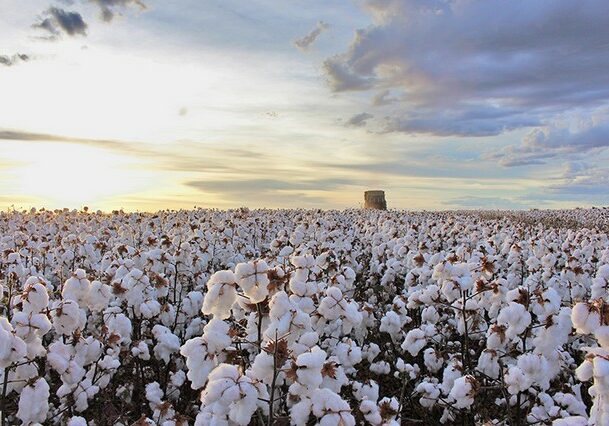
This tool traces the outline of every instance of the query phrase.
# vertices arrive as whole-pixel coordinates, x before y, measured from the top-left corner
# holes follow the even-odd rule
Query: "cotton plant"
[[[409,212],[286,210],[188,210],[142,213],[44,210],[0,212],[0,384],[6,379],[6,423],[83,424],[95,422],[99,406],[108,407],[108,421],[118,424],[183,425],[196,419],[197,424],[246,424],[291,423],[397,425],[416,415],[431,423],[508,424],[517,416],[523,424],[602,424],[606,415],[604,381],[605,347],[609,339],[606,322],[609,240],[605,231],[609,213],[603,209],[508,212]],[[49,405],[28,406],[32,398],[43,398]],[[115,415],[110,407],[119,405],[126,409]]]

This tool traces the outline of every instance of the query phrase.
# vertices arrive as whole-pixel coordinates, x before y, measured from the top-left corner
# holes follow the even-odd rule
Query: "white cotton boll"
[[[134,357],[137,357],[143,360],[149,360],[150,358],[150,354],[148,345],[143,341],[141,341],[131,349],[131,352]]]
[[[222,320],[216,319],[212,319],[204,328],[203,336],[190,339],[180,348],[180,354],[186,358],[187,376],[191,382],[191,389],[199,389],[204,386],[210,372],[225,358],[221,355],[226,348],[230,347],[232,338],[228,335],[230,326]]]
[[[293,252],[294,251],[293,247],[289,246],[286,246],[282,248],[279,253],[278,256],[282,258],[286,258],[290,256]]]
[[[474,377],[467,375],[459,378],[455,380],[452,388],[448,396],[454,403],[455,408],[462,409],[470,407],[473,404],[474,400],[476,381]]]
[[[315,346],[316,346],[319,340],[319,336],[317,332],[310,331],[312,332],[307,332],[301,335],[298,341],[293,344],[291,348],[293,355],[297,357],[301,354],[309,351]]]
[[[50,365],[54,370],[60,374],[63,374],[68,369],[70,360],[74,354],[74,350],[73,346],[65,344],[60,341],[54,341],[49,347],[47,355],[47,360]]]
[[[364,415],[365,420],[369,423],[373,425],[380,425],[383,421],[381,416],[380,411],[375,401],[369,400],[367,399],[362,401],[359,407],[360,412]]]
[[[62,290],[62,298],[65,300],[72,300],[78,303],[80,307],[85,307],[87,304],[87,299],[89,291],[90,283],[88,279],[86,279],[86,272],[81,269],[77,269],[72,276],[72,277],[65,281]]]
[[[204,332],[202,336],[205,340],[209,351],[213,353],[219,353],[230,346],[232,342],[229,335],[230,327],[228,323],[214,318],[204,327]]]
[[[401,345],[401,349],[408,351],[412,356],[416,356],[425,346],[427,342],[424,331],[418,328],[411,330],[407,333],[404,341]]]
[[[17,336],[23,339],[28,343],[32,343],[32,340],[38,337],[42,337],[51,330],[52,325],[46,314],[35,313],[27,313],[18,311],[14,313],[12,320],[12,324],[14,327],[15,332]]]
[[[112,297],[112,292],[111,287],[98,281],[92,281],[89,289],[88,294],[86,299],[88,308],[93,312],[100,312],[104,310],[108,305]]]
[[[36,424],[45,422],[48,411],[49,410],[48,399],[50,395],[48,382],[42,378],[38,378],[33,384],[25,386],[22,391],[19,400],[17,416],[24,424]]]
[[[292,264],[296,269],[294,275],[294,280],[305,282],[309,280],[309,275],[311,271],[315,266],[315,258],[310,255],[306,255],[302,256],[293,256],[290,260]]]
[[[433,348],[429,348],[424,351],[423,359],[424,357],[424,362],[426,367],[430,372],[435,373],[441,369],[444,363],[444,359],[438,356],[436,352]]]
[[[355,420],[351,413],[351,410],[348,403],[346,402],[337,394],[328,389],[320,389],[312,394],[312,412],[319,420],[319,425],[330,426],[338,425],[349,426],[355,426]]]
[[[552,424],[554,426],[588,426],[589,422],[587,418],[583,416],[573,416],[565,418],[554,420]]]
[[[78,416],[74,416],[70,418],[67,424],[67,426],[87,426],[87,422],[85,418]]]
[[[604,325],[599,327],[594,330],[593,329],[594,336],[597,340],[601,347],[608,348],[609,348],[609,326]]]
[[[373,401],[375,404],[379,397],[379,385],[373,380],[371,380],[367,383],[353,382],[352,386],[354,395],[357,399],[361,401],[366,399],[372,401]]]
[[[462,369],[460,363],[453,359],[448,366],[444,369],[443,374],[443,378],[441,386],[442,391],[445,395],[449,394],[454,384],[455,380],[462,376]]]
[[[49,299],[47,289],[38,277],[30,277],[26,282],[24,291],[21,298],[23,303],[23,312],[28,313],[39,313],[48,307]],[[2,294],[0,290],[0,299]]]
[[[586,303],[577,303],[572,309],[571,317],[574,327],[579,334],[590,334],[600,326],[600,313],[596,310],[591,310],[589,305]]]
[[[497,318],[497,324],[506,326],[505,334],[508,338],[512,339],[524,332],[531,322],[531,316],[530,314],[523,305],[515,302],[511,302],[501,310]]]
[[[322,368],[326,358],[326,354],[322,349],[315,345],[310,351],[299,355],[296,360],[296,366],[298,367],[296,371],[297,381],[301,384],[310,388],[316,388],[320,386],[323,380],[321,373]]]
[[[378,375],[382,375],[389,374],[391,370],[391,368],[388,362],[384,361],[377,361],[379,362],[372,363],[370,366],[370,371]]]
[[[53,305],[52,316],[52,320],[53,326],[58,334],[70,335],[78,329],[83,330],[86,323],[86,316],[84,311],[80,309],[78,303],[73,300],[65,300],[62,302],[57,302]]]
[[[335,346],[333,354],[337,356],[340,363],[344,367],[346,372],[350,373],[356,370],[352,367],[361,362],[362,358],[362,351],[360,347],[356,345],[351,339],[339,343]]]
[[[170,373],[170,381],[172,385],[176,388],[180,387],[185,383],[186,379],[186,374],[184,371],[180,370],[174,373]]]
[[[392,338],[395,342],[401,334],[402,324],[400,317],[396,312],[392,311],[388,311],[381,319],[379,331],[388,333]]]
[[[267,273],[269,269],[268,266],[264,260],[258,260],[247,263],[241,263],[236,266],[235,273],[235,277],[240,287],[244,292],[245,295],[249,298],[251,303],[259,303],[265,300],[269,293],[268,289],[269,279]]]
[[[119,345],[129,345],[131,341],[132,324],[129,318],[122,313],[120,308],[115,307],[104,310],[104,316],[108,330],[110,336],[114,335],[116,338],[114,344]]]
[[[236,278],[232,271],[228,270],[226,271],[218,271],[211,276],[207,283],[208,290],[203,299],[202,312],[207,315],[213,315],[220,319],[225,319],[230,317],[230,311],[237,298],[236,283]]]
[[[57,394],[58,397],[63,398],[72,393],[74,400],[74,409],[78,412],[84,412],[88,407],[88,400],[94,397],[99,391],[99,387],[92,384],[90,379],[87,378],[78,383],[70,385],[65,383],[58,389]]]
[[[500,370],[500,366],[498,360],[498,355],[496,350],[490,349],[485,349],[480,355],[476,369],[486,375],[490,377],[495,379],[499,377]]]
[[[150,407],[154,410],[155,407],[162,404],[162,400],[164,395],[158,382],[154,382],[146,384],[145,389],[145,395],[150,404]]]
[[[167,327],[158,324],[153,327],[152,332],[157,342],[154,349],[155,358],[161,360],[165,361],[165,363],[169,363],[170,358],[172,354],[178,352],[180,349],[180,339],[170,331]]]
[[[504,378],[505,382],[508,387],[508,391],[511,395],[515,395],[526,390],[530,387],[532,383],[518,366],[513,366],[509,368],[507,373]]]
[[[329,287],[326,291],[326,296],[321,301],[317,310],[322,315],[329,320],[333,320],[338,319],[340,315],[342,310],[340,304],[343,299],[341,290],[337,287]]]
[[[380,354],[381,351],[379,346],[378,345],[374,343],[369,343],[371,344],[366,345],[362,348],[362,352],[364,356],[364,357],[368,362],[372,363],[376,357]]]
[[[429,408],[433,407],[437,402],[440,396],[440,390],[437,384],[425,381],[422,381],[415,389],[415,393],[421,395],[419,399],[420,405],[424,407]]]
[[[311,413],[312,405],[311,399],[305,396],[301,398],[301,401],[297,403],[290,408],[290,420],[292,425],[299,426],[306,426]]]
[[[584,382],[592,379],[593,375],[593,363],[591,359],[585,358],[583,362],[580,364],[576,370],[576,376],[580,381]]]
[[[147,300],[139,306],[139,310],[143,318],[150,319],[155,317],[161,313],[161,307],[160,303],[156,300]]]
[[[250,370],[252,376],[264,382],[265,383],[270,384],[272,381],[274,373],[274,359],[273,355],[263,350],[256,356]]]
[[[229,417],[232,422],[243,426],[248,425],[251,419],[258,407],[258,402],[259,398],[268,399],[268,393],[265,388],[253,382],[251,378],[240,374],[236,366],[227,364],[220,364],[209,374],[209,382],[202,393],[200,398],[202,403],[201,410],[211,414],[209,419],[211,424],[221,418]]]
[[[435,324],[439,321],[440,317],[438,312],[436,308],[433,306],[427,306],[422,310],[421,314],[421,318],[422,322],[430,323],[431,324]]]
[[[609,265],[603,265],[597,270],[596,277],[592,280],[591,291],[591,298],[594,299],[607,298],[608,293],[607,293],[609,285]]]

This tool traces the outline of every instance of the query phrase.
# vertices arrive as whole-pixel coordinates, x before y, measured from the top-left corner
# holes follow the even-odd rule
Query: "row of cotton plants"
[[[606,231],[609,215],[606,209],[488,213],[484,212],[408,212],[289,210],[197,210],[150,213],[55,211],[8,212],[0,214],[0,425],[283,425],[389,425],[412,424],[607,425],[609,419],[609,240]]]

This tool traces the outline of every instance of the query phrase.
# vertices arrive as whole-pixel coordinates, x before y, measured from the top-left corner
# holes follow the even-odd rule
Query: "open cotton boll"
[[[424,352],[423,359],[424,357],[424,362],[426,367],[430,372],[435,373],[441,369],[444,363],[444,359],[438,356],[437,352],[432,348],[427,348]]]
[[[49,302],[49,298],[46,286],[42,283],[40,278],[36,277],[31,277],[26,281],[24,290],[21,297],[22,305],[22,311],[26,313],[39,313],[44,309],[48,307]],[[0,299],[2,294],[0,290]]]
[[[157,342],[154,349],[155,358],[165,361],[165,363],[169,363],[170,358],[172,354],[178,352],[180,349],[180,339],[170,331],[167,327],[158,324],[153,327],[152,332]]]
[[[590,334],[600,326],[600,315],[598,310],[592,309],[590,305],[586,303],[578,303],[572,308],[571,318],[577,333],[584,334]]]
[[[162,404],[162,400],[164,395],[158,382],[152,382],[145,385],[145,391],[146,399],[150,402],[150,407],[154,410],[158,405]]]
[[[302,396],[299,402],[293,405],[290,409],[290,421],[292,425],[299,426],[306,426],[308,422],[311,413],[312,407],[312,401],[310,397],[306,396]]]
[[[82,307],[86,307],[90,284],[89,280],[86,277],[86,272],[81,269],[77,269],[69,279],[65,281],[62,290],[62,296],[64,300],[72,300],[78,303]]]
[[[323,380],[321,373],[322,368],[326,358],[326,352],[317,346],[314,346],[310,351],[300,354],[296,360],[297,371],[296,369],[297,380],[299,383],[311,389],[319,387]]]
[[[26,354],[26,343],[21,339],[13,334],[13,328],[5,317],[0,317],[0,368],[5,368],[14,362],[20,361]]]
[[[187,376],[191,383],[192,389],[198,389],[204,386],[209,374],[225,357],[224,350],[230,347],[232,342],[229,334],[230,326],[222,320],[213,318],[204,328],[203,336],[190,339],[180,348],[180,354],[186,358]]]
[[[424,331],[418,328],[416,328],[409,331],[406,336],[403,343],[401,344],[401,348],[409,352],[412,356],[416,356],[420,351],[422,349],[426,346],[427,342],[426,336]]]
[[[523,371],[517,366],[513,366],[508,369],[507,373],[504,379],[505,383],[508,387],[507,390],[511,395],[515,395],[528,389],[532,384],[532,377],[525,375]]]
[[[422,407],[430,408],[434,406],[437,402],[440,397],[441,392],[438,384],[427,381],[422,381],[415,389],[415,393],[420,395],[419,402]]]
[[[609,294],[608,292],[609,288],[609,265],[605,264],[598,269],[595,277],[592,281],[591,290],[591,299],[598,299],[602,298],[606,299]]]
[[[48,399],[50,395],[49,386],[44,378],[38,378],[35,382],[24,387],[20,394],[17,416],[25,425],[44,423],[46,419],[49,408]]]
[[[218,271],[211,276],[207,283],[208,290],[203,299],[202,312],[207,315],[213,315],[219,319],[225,319],[230,317],[230,311],[237,298],[236,283],[236,277],[232,271],[228,270],[226,271]]]
[[[269,279],[267,274],[269,269],[267,263],[261,260],[251,262],[238,264],[235,269],[235,277],[240,287],[243,291],[245,295],[249,298],[251,303],[259,303],[265,300],[269,293],[268,289]]]
[[[480,355],[476,369],[486,375],[494,379],[498,378],[500,372],[499,357],[497,351],[493,349],[485,349]]]
[[[67,423],[67,426],[88,426],[85,418],[78,416],[74,416],[70,418]]]
[[[99,281],[93,281],[90,285],[87,297],[86,299],[88,308],[93,312],[100,312],[104,310],[108,305],[112,297],[112,292],[111,287]]]
[[[317,310],[322,315],[329,320],[333,320],[338,319],[342,311],[340,303],[343,299],[342,293],[338,287],[329,287],[326,291],[326,296],[321,301]]]
[[[554,420],[552,424],[554,426],[589,426],[589,421],[586,417],[580,416],[572,416],[567,418]]]
[[[524,332],[531,322],[531,315],[522,304],[515,302],[511,302],[501,310],[497,318],[497,324],[506,326],[505,335],[510,339],[512,339]]]
[[[360,404],[359,408],[360,412],[364,415],[365,420],[369,423],[376,426],[381,424],[383,420],[381,416],[380,411],[375,401],[364,399]]]
[[[220,364],[209,374],[209,382],[201,394],[201,411],[209,414],[210,424],[222,424],[217,422],[227,417],[237,425],[248,425],[257,409],[263,405],[259,403],[259,398],[268,399],[268,393],[265,387],[254,381],[246,375],[241,375],[236,366],[228,364]],[[197,419],[197,424],[204,424]]]
[[[59,334],[70,335],[78,329],[84,329],[86,322],[86,315],[84,311],[79,308],[79,304],[73,300],[70,299],[62,301],[58,301],[53,304],[52,315],[52,321],[55,331]]]
[[[328,389],[322,388],[312,394],[312,412],[318,419],[318,424],[321,426],[332,426],[336,425],[353,426],[355,425],[355,420],[351,412],[350,405],[346,402],[337,394]]]
[[[371,380],[366,383],[362,383],[356,381],[352,383],[352,387],[354,396],[360,401],[367,400],[373,401],[375,404],[379,397],[379,385],[373,380]]]

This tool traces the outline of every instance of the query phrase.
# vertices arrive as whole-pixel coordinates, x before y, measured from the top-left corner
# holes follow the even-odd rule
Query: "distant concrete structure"
[[[387,204],[385,198],[385,192],[381,190],[372,190],[364,192],[364,208],[368,209],[387,210]]]

